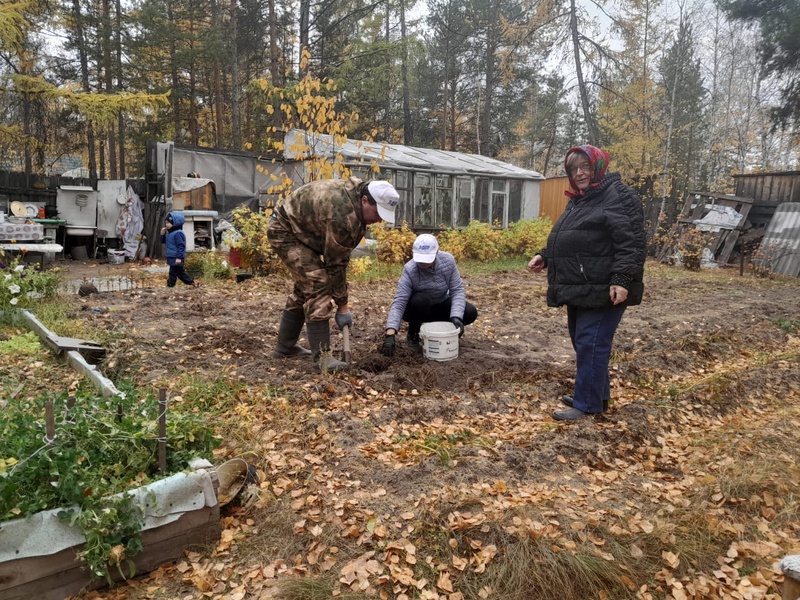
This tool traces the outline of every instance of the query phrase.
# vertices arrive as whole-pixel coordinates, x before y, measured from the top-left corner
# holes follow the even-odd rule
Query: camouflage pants
[[[330,319],[334,314],[336,307],[332,297],[331,284],[328,273],[320,256],[310,248],[299,242],[293,234],[282,227],[275,219],[271,219],[268,229],[268,238],[272,247],[290,272],[294,283],[292,291],[287,300],[285,309],[291,312],[304,313],[306,321],[320,321]]]

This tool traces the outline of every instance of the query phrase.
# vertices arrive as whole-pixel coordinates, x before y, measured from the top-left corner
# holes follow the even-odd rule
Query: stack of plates
[[[13,201],[10,206],[11,215],[18,217],[35,218],[39,215],[39,209],[35,204],[29,203],[23,203],[19,201]]]
[[[19,201],[15,201],[11,203],[10,208],[11,214],[18,217],[23,217],[27,216],[27,212],[26,205]]]

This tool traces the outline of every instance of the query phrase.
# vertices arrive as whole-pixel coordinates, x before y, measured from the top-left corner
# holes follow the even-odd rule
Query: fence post
[[[159,468],[162,474],[165,474],[167,469],[166,454],[166,420],[167,404],[166,391],[163,387],[159,389],[159,398],[158,402],[159,414],[158,418],[159,436],[158,440],[159,448]]]

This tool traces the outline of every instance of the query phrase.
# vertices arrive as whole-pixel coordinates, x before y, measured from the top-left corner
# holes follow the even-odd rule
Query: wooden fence
[[[5,210],[10,203],[14,201],[38,203],[55,206],[57,191],[61,185],[81,185],[96,188],[96,180],[64,177],[58,176],[28,175],[24,173],[0,170],[0,209]],[[146,189],[143,179],[128,179],[127,184],[133,187],[134,191],[143,199]]]
[[[548,217],[554,223],[560,216],[566,207],[568,200],[564,193],[569,186],[569,179],[565,176],[546,179],[540,182],[540,206],[539,217]]]

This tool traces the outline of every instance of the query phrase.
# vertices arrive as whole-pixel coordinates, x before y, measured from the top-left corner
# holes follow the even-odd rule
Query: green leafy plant
[[[209,279],[229,279],[233,277],[234,271],[224,254],[213,252],[195,252],[187,255],[185,269],[194,276]]]
[[[283,271],[283,266],[281,261],[272,248],[267,237],[267,230],[270,214],[266,213],[254,212],[246,207],[234,209],[231,215],[231,222],[240,235],[231,245],[240,251],[243,265],[257,275],[266,275]]]
[[[787,333],[792,334],[797,334],[800,330],[800,319],[792,318],[788,318],[784,319],[780,319],[776,321],[777,327]]]
[[[42,347],[38,337],[34,332],[28,332],[24,334],[14,336],[6,340],[0,341],[0,354],[21,355],[34,355],[41,351]]]
[[[123,576],[130,574],[122,568],[141,547],[138,537],[142,520],[141,509],[134,505],[128,492],[162,476],[158,464],[158,404],[152,394],[140,398],[133,394],[124,398],[99,398],[92,391],[80,388],[69,402],[66,393],[53,399],[56,412],[54,440],[46,439],[45,411],[46,397],[15,400],[0,412],[0,521],[26,517],[42,510],[62,509],[60,516],[81,528],[88,543],[82,554],[95,577],[107,576],[110,568],[117,568]],[[204,416],[177,403],[170,411],[167,420],[167,473],[183,470],[191,458],[210,455],[219,442]]]
[[[123,579],[134,577],[136,570],[132,557],[143,551],[142,532],[145,517],[143,507],[137,503],[134,495],[129,493],[103,497],[95,502],[86,504],[79,511],[71,509],[61,512],[59,516],[73,525],[77,525],[84,533],[86,541],[85,546],[77,555],[86,563],[95,578],[104,578],[112,584],[110,568],[115,568]]]
[[[19,257],[12,257],[0,249],[0,311],[7,313],[10,309],[27,308],[40,298],[55,296],[61,278],[57,271],[41,271],[36,267],[21,261]]]

